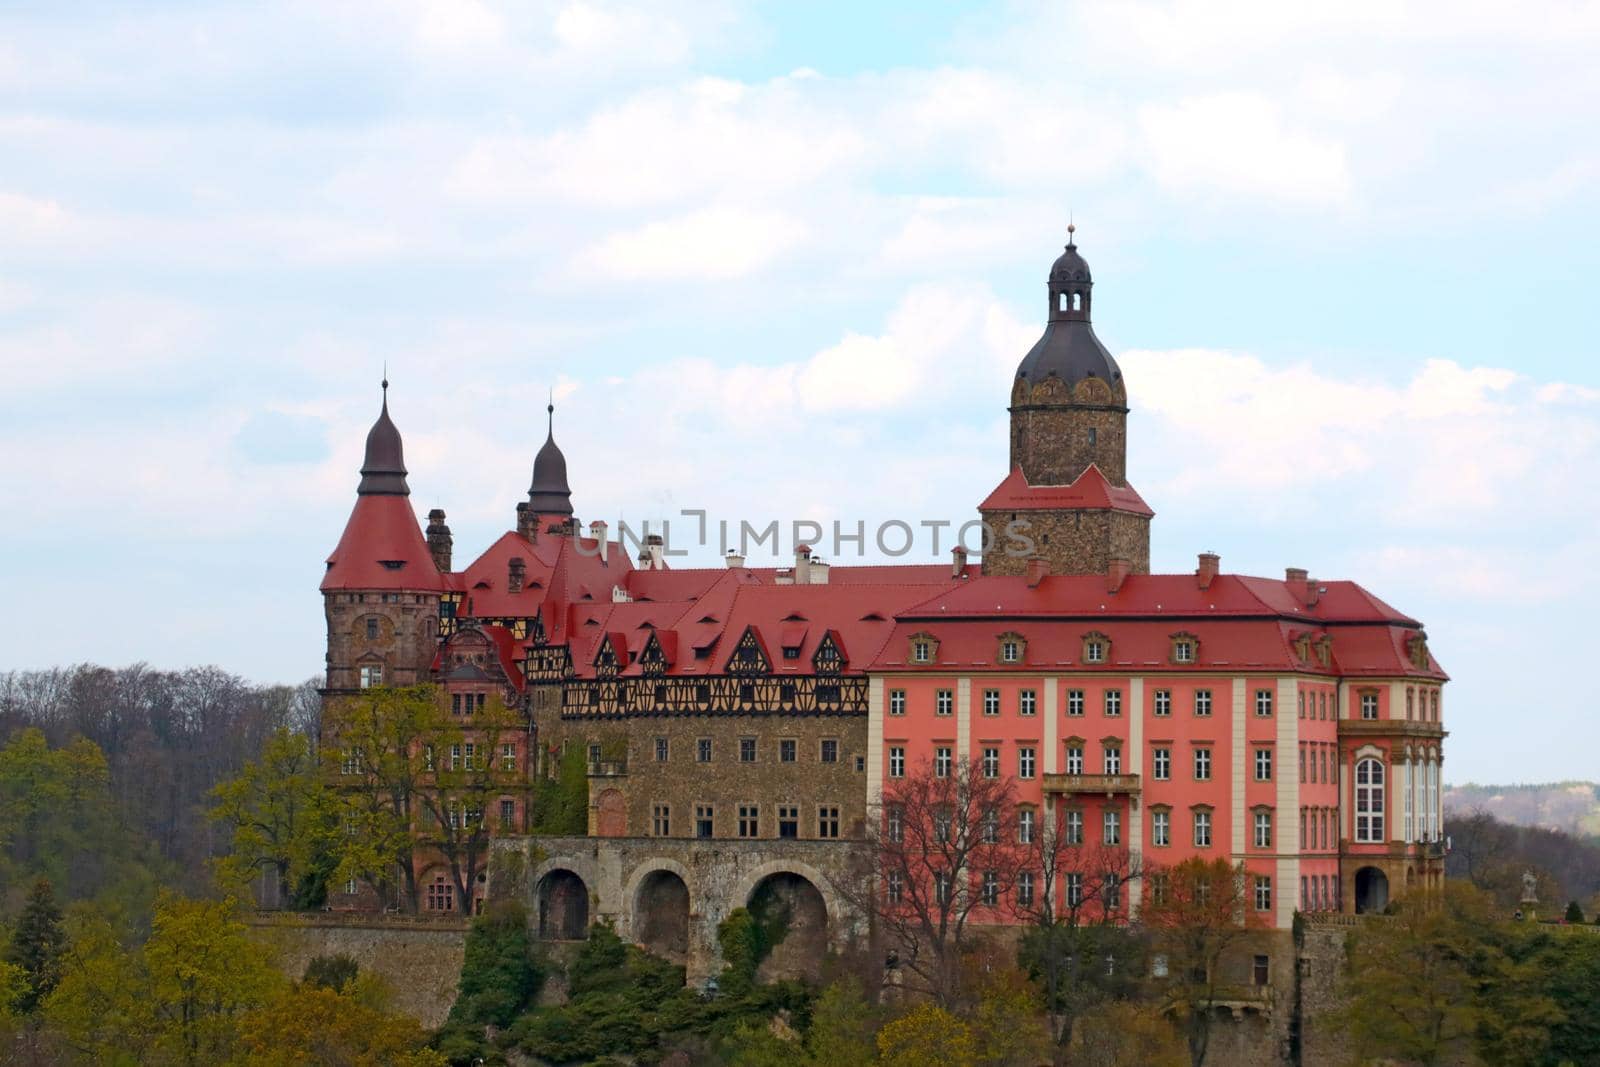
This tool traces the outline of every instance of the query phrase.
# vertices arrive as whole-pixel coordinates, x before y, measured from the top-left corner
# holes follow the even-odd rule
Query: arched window
[[[1082,311],[1082,293],[1072,293],[1072,311]]]
[[[1069,310],[1069,306],[1068,295],[1063,291],[1059,296],[1059,310],[1064,312]]]
[[[1384,766],[1378,759],[1367,758],[1359,761],[1356,766],[1356,814],[1355,841],[1363,843],[1375,843],[1384,841]]]
[[[1413,779],[1414,767],[1409,758],[1402,766],[1402,781],[1404,840],[1408,843],[1412,842],[1416,837],[1413,801]]]
[[[426,886],[426,909],[430,911],[449,912],[454,910],[455,902],[455,890],[445,875],[440,873]]]

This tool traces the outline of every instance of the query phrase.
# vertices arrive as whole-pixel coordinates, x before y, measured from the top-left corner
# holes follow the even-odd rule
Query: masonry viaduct
[[[814,976],[828,951],[840,951],[865,939],[868,925],[837,888],[846,876],[852,846],[841,842],[796,840],[756,841],[638,837],[521,837],[495,838],[490,859],[488,896],[522,901],[542,940],[581,940],[591,922],[608,922],[622,938],[685,966],[688,981],[695,985],[720,972],[723,963],[716,935],[718,926],[733,909],[769,899],[787,907],[790,930],[763,966],[762,978]]]

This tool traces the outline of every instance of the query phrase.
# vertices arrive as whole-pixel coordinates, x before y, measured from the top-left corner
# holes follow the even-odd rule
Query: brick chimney
[[[1308,604],[1308,571],[1302,568],[1288,567],[1285,570],[1285,583],[1292,595],[1303,604]]]
[[[640,562],[646,569],[655,570],[665,569],[664,558],[664,537],[659,534],[647,534],[644,539]]]
[[[1037,588],[1049,572],[1049,561],[1039,556],[1028,560],[1026,575],[1028,588]]]
[[[446,521],[446,514],[444,510],[436,508],[428,512],[429,524],[426,531],[426,538],[435,567],[441,574],[451,572],[453,538]]]
[[[1201,552],[1198,557],[1198,565],[1196,573],[1198,588],[1206,591],[1219,573],[1220,565],[1220,556],[1212,552]]]
[[[952,565],[951,578],[957,578],[961,577],[967,565],[968,551],[964,545],[958,544],[952,549]]]
[[[538,527],[537,516],[531,508],[528,502],[524,501],[517,504],[516,508],[517,518],[516,532],[524,538],[530,541],[536,541],[538,536]]]
[[[604,520],[596,520],[590,523],[590,537],[597,542],[597,546],[599,558],[603,561],[607,560],[609,543],[607,539],[608,525]]]
[[[508,560],[508,592],[515,594],[521,592],[525,586],[526,574],[526,565],[523,557],[515,556]]]
[[[1130,562],[1124,558],[1113,558],[1108,561],[1108,566],[1106,587],[1108,593],[1115,593],[1119,591],[1130,571]]]

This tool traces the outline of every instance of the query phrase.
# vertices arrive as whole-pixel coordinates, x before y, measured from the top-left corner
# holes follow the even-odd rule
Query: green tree
[[[331,990],[337,992],[342,991],[360,976],[359,962],[349,955],[336,954],[332,955],[318,955],[309,960],[303,974],[302,984]]]
[[[560,752],[554,779],[541,776],[534,782],[532,828],[536,834],[554,836],[582,836],[588,832],[588,783],[586,755],[578,745],[570,745]]]
[[[860,982],[847,976],[825,987],[813,1006],[811,1024],[804,1041],[811,1062],[819,1067],[859,1067],[875,1060],[873,1036],[875,1029],[876,1013],[866,1000]]]
[[[1181,1021],[1192,1067],[1200,1067],[1205,1061],[1217,1005],[1226,993],[1223,963],[1225,956],[1249,935],[1251,927],[1259,925],[1249,898],[1245,871],[1220,858],[1209,862],[1196,858],[1147,875],[1149,890],[1140,917],[1168,958],[1170,976],[1165,987],[1166,1007]]]
[[[976,1067],[977,1048],[971,1028],[959,1018],[934,1003],[923,1003],[882,1028],[876,1036],[880,1063],[886,1067]]]
[[[319,986],[303,985],[285,988],[261,1006],[242,1015],[238,1022],[237,1054],[231,1062],[241,1067],[302,1067],[313,1064],[343,1067],[445,1067],[446,1057],[426,1047],[426,1034],[415,1020],[403,1015],[390,1015],[356,997]]]
[[[466,938],[464,960],[457,999],[450,1013],[450,1022],[504,1027],[510,1024],[536,994],[543,978],[528,931],[527,916],[521,904],[497,901],[486,913],[475,918]]]
[[[267,741],[258,760],[246,763],[236,776],[215,786],[210,818],[231,828],[231,852],[215,864],[220,884],[239,893],[264,871],[272,872],[278,887],[278,900],[316,907],[326,896],[327,877],[334,865],[333,851],[339,846],[337,809],[306,736],[281,727]]]
[[[1099,1003],[1080,1017],[1073,1059],[1074,1067],[1124,1067],[1136,1064],[1140,1067],[1187,1067],[1189,1057],[1185,1042],[1156,1006],[1131,1000],[1113,1000]]]
[[[1564,919],[1567,923],[1580,924],[1585,923],[1585,919],[1582,909],[1577,900],[1570,900],[1565,910]]]
[[[1023,973],[1013,968],[1000,968],[989,972],[979,986],[979,999],[970,1020],[976,1051],[976,1063],[983,1067],[1032,1067],[1049,1059],[1053,1036],[1046,1025],[1036,991]]]
[[[39,879],[34,883],[16,923],[4,959],[19,968],[27,984],[25,992],[15,1003],[16,1011],[32,1013],[43,999],[55,988],[60,976],[63,955],[67,945],[67,937],[60,908],[56,904],[51,883],[46,879]]]

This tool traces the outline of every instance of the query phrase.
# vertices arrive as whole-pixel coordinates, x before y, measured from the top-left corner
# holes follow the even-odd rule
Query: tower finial
[[[386,404],[386,395],[389,384],[387,376],[387,365],[385,360],[383,364],[383,376],[381,382],[381,387],[383,391],[385,404]]]
[[[1075,247],[1074,239],[1075,229],[1075,224],[1073,220],[1073,214],[1069,208],[1068,242],[1066,247],[1071,248]]]
[[[553,436],[553,386],[549,390],[547,406],[547,431],[549,435]]]

